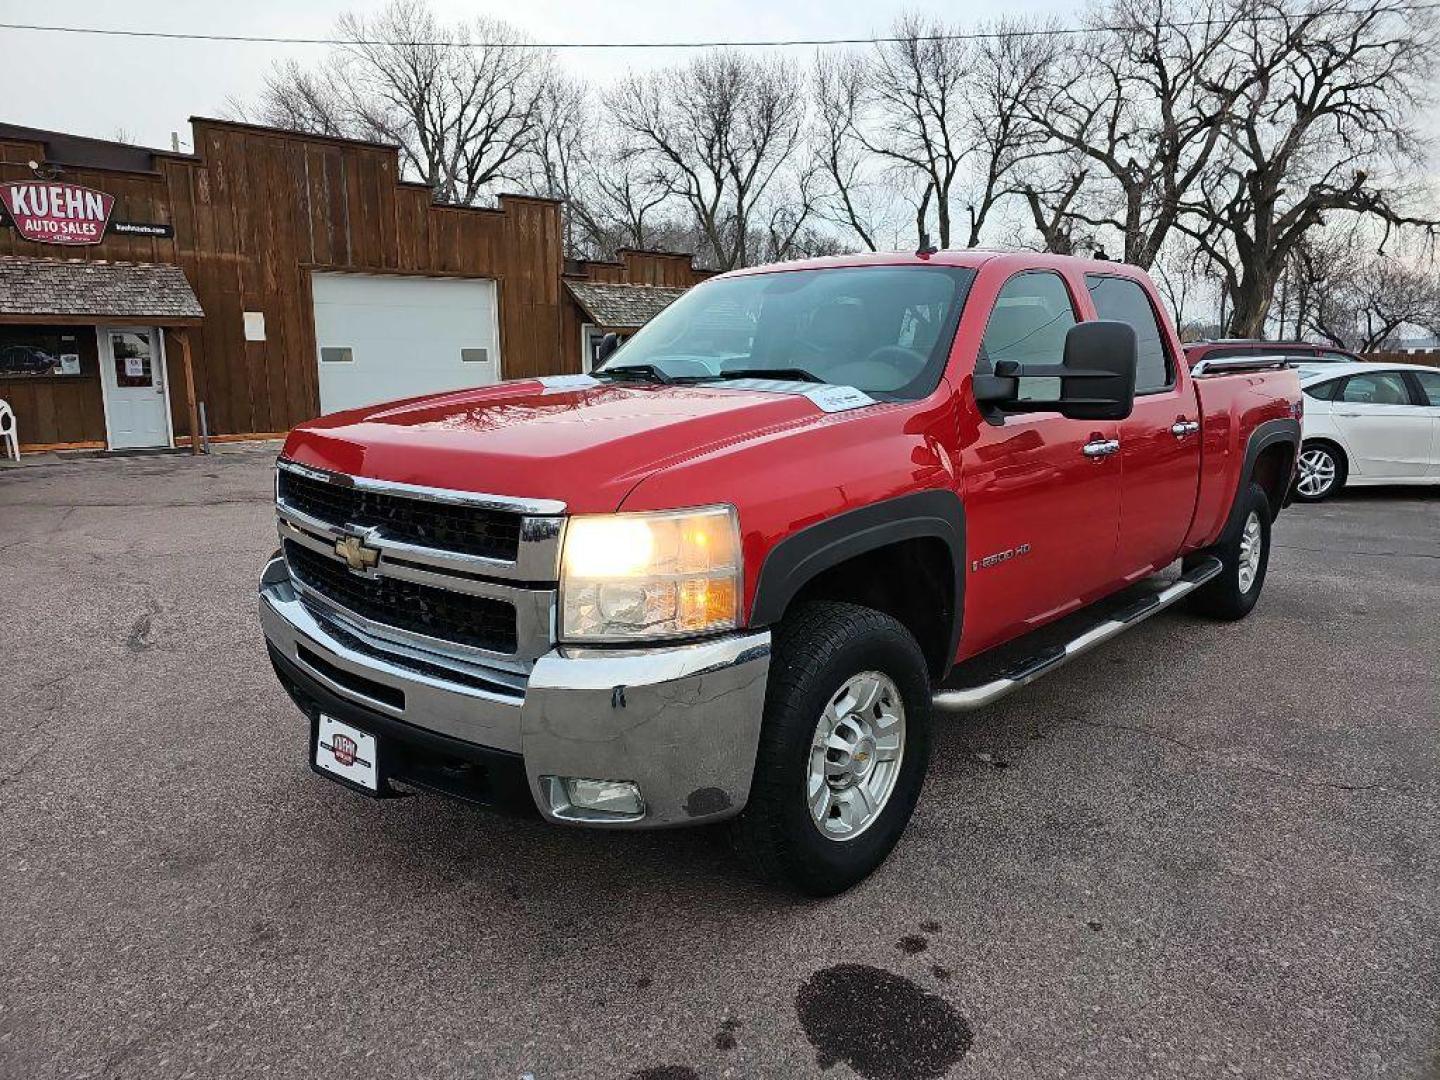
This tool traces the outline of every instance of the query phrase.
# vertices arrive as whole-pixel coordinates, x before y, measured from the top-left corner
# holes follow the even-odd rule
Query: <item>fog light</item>
[[[639,787],[634,782],[567,777],[552,777],[550,786],[552,807],[557,816],[566,816],[567,811],[572,812],[578,811],[583,815],[594,813],[633,817],[643,815],[645,808]]]

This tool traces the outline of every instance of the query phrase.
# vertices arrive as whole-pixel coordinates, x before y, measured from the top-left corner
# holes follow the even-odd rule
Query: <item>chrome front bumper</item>
[[[531,794],[541,814],[552,821],[601,827],[660,827],[720,820],[740,812],[748,798],[758,743],[770,654],[770,632],[740,633],[696,644],[633,650],[553,648],[536,660],[527,674],[479,666],[368,635],[363,628],[304,603],[294,589],[282,558],[268,563],[261,579],[258,603],[261,626],[271,649],[326,690],[370,713],[479,748],[520,754]],[[577,810],[552,797],[552,777],[631,781],[639,786],[645,811],[632,817]]]

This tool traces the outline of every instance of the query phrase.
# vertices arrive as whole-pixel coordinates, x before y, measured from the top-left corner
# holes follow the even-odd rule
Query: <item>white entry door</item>
[[[152,328],[102,328],[98,330],[100,362],[110,449],[121,449],[170,446],[171,440],[164,359],[158,331]]]
[[[420,395],[491,384],[499,378],[496,288],[493,280],[437,278],[317,272],[312,278],[321,412],[326,413]]]

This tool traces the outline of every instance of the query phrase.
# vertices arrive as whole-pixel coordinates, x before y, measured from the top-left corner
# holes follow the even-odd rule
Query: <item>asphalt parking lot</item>
[[[1220,626],[1170,612],[984,714],[940,726],[932,775],[908,836],[876,878],[831,902],[805,902],[752,884],[712,832],[621,835],[565,831],[428,797],[375,804],[312,775],[305,764],[306,728],[268,669],[253,611],[254,578],[273,544],[269,447],[208,457],[85,461],[0,471],[0,1077],[381,1077],[696,1080],[724,1077],[1306,1077],[1440,1076],[1440,491],[1368,491],[1285,513],[1261,606],[1248,622]]]

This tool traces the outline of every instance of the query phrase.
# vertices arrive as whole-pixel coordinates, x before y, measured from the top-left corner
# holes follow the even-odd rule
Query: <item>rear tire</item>
[[[1192,594],[1188,603],[1191,610],[1206,617],[1223,620],[1237,620],[1249,614],[1258,600],[1267,573],[1271,536],[1271,506],[1268,495],[1260,485],[1252,482],[1241,494],[1241,503],[1237,523],[1218,544],[1206,551],[1187,557],[1184,565],[1188,570],[1209,557],[1217,557],[1222,561],[1223,571]]]
[[[1344,455],[1334,444],[1316,440],[1305,443],[1301,449],[1294,491],[1297,501],[1312,503],[1319,502],[1333,495],[1344,487],[1348,470],[1348,466]]]
[[[756,769],[748,805],[731,826],[734,845],[761,877],[814,896],[835,895],[864,879],[884,861],[909,823],[922,787],[930,750],[930,682],[925,658],[915,639],[901,623],[879,611],[848,603],[810,603],[787,615],[776,630]]]

